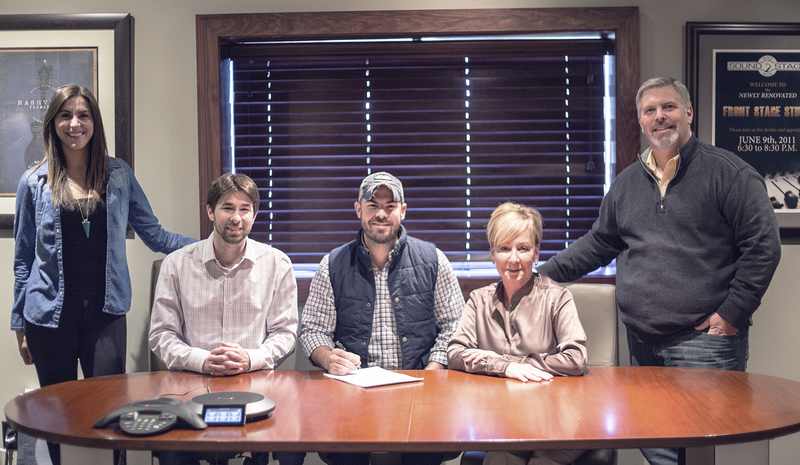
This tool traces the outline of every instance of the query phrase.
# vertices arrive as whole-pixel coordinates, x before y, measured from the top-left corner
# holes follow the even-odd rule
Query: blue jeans
[[[745,372],[748,357],[749,341],[749,327],[745,326],[735,336],[725,336],[711,335],[704,331],[700,331],[690,328],[657,342],[647,343],[641,341],[628,330],[627,335],[631,366],[689,367],[728,370]],[[678,449],[640,449],[651,465],[673,465],[678,463]]]

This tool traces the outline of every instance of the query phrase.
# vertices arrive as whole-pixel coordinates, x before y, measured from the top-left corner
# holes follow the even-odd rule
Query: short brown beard
[[[233,241],[225,232],[225,225],[222,225],[220,229],[215,222],[215,231],[220,237],[223,241],[229,244],[234,245],[238,244],[245,240],[249,236],[249,231],[247,231],[242,226],[243,234],[240,240]]]

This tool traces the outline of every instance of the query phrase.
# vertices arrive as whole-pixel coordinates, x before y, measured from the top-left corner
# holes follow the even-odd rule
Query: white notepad
[[[356,370],[346,375],[333,375],[325,372],[324,376],[365,388],[388,385],[423,381],[423,378],[418,378],[377,367],[371,367]]]

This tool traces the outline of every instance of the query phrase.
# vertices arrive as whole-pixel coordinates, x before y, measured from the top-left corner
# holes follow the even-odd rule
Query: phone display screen
[[[203,419],[208,426],[221,426],[244,425],[246,419],[245,417],[244,406],[205,406],[203,412]]]

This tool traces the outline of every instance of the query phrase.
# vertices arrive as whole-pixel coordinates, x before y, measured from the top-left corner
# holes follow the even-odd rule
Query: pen
[[[347,352],[347,350],[340,341],[336,340],[338,341],[334,341],[334,343],[336,346],[338,348],[346,352]],[[361,366],[360,362],[356,364],[355,364],[357,368],[360,368]]]

